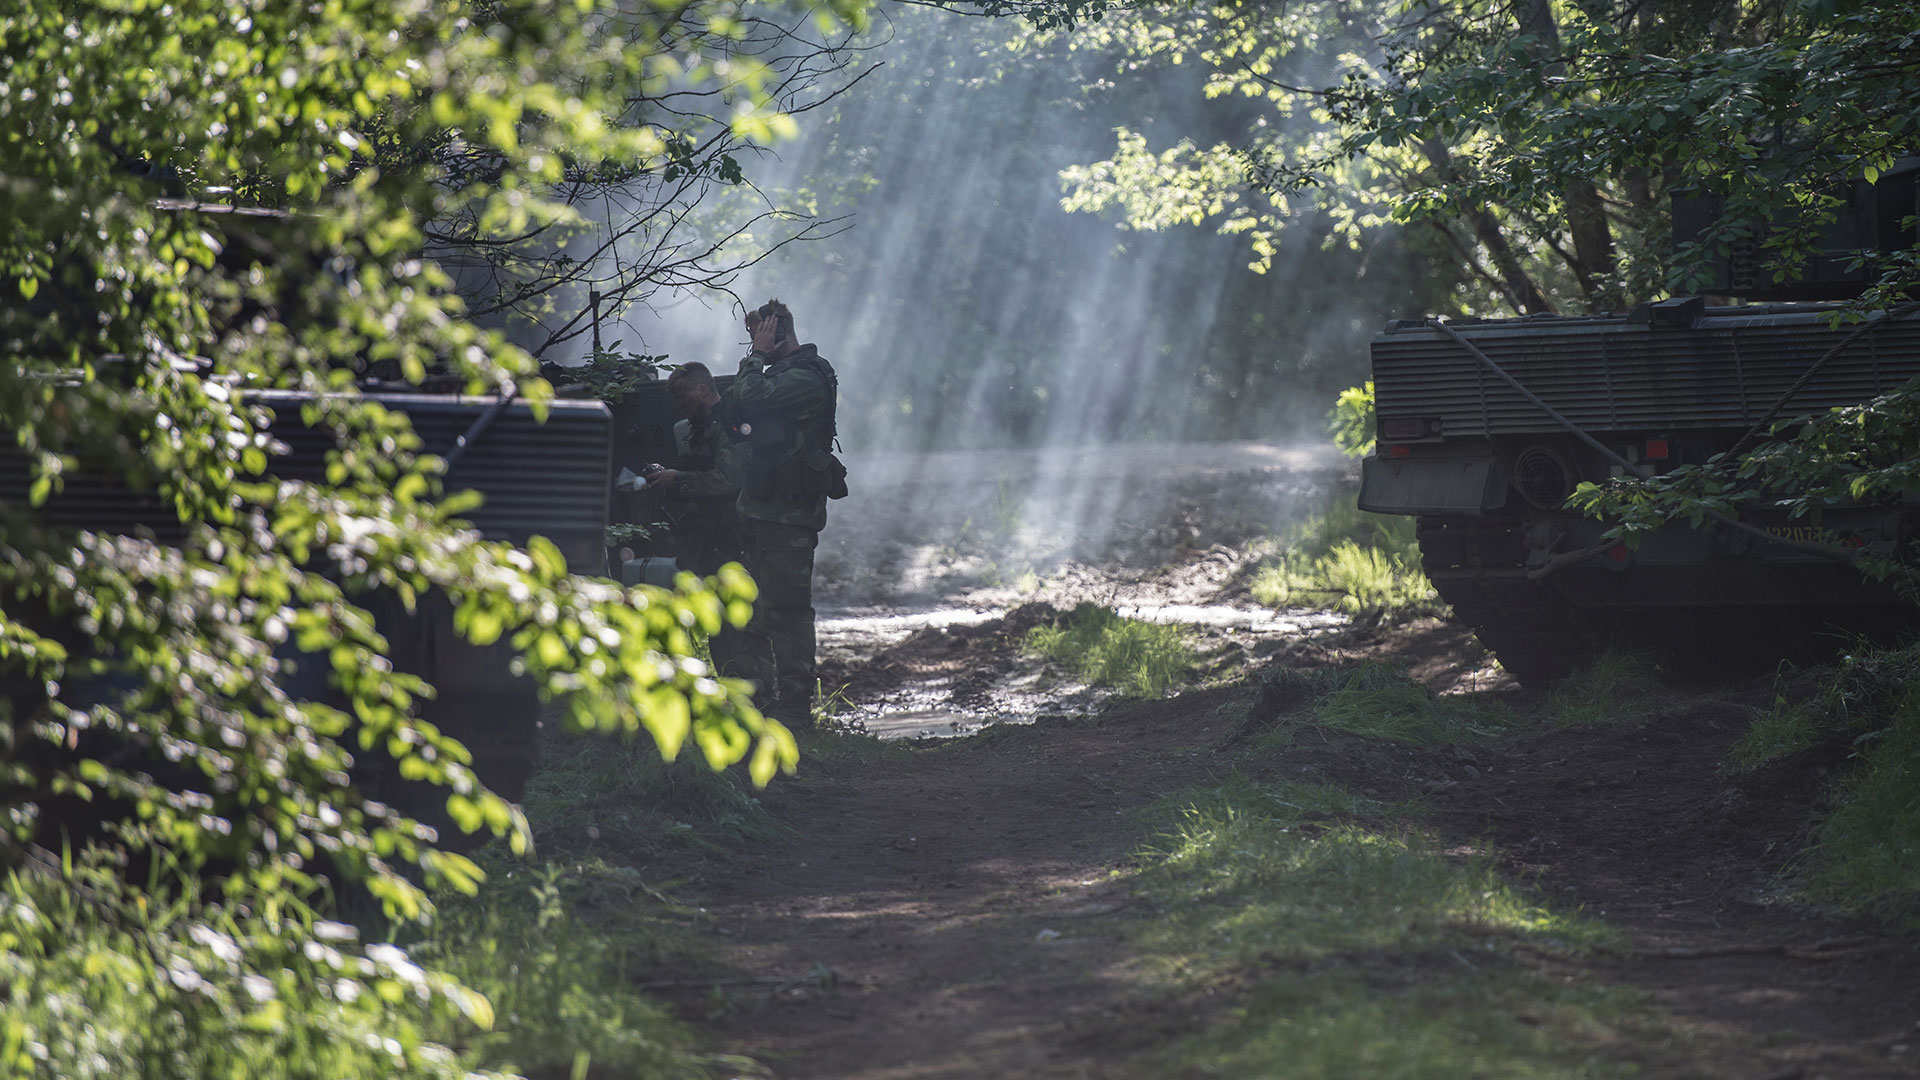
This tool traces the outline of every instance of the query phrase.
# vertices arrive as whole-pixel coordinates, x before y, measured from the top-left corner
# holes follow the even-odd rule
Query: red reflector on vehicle
[[[1410,456],[1411,448],[1406,445],[1390,445],[1386,447],[1387,456],[1391,458],[1404,458]]]
[[[1645,444],[1644,454],[1645,460],[1664,460],[1670,457],[1670,447],[1667,439],[1648,439]]]

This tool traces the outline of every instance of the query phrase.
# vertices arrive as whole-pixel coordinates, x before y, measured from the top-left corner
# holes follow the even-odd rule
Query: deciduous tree
[[[662,592],[576,576],[551,545],[485,543],[458,519],[471,503],[440,489],[441,467],[404,420],[355,392],[354,371],[377,362],[417,382],[429,373],[469,393],[548,397],[533,357],[474,321],[434,253],[454,238],[521,237],[580,224],[577,177],[618,177],[672,213],[676,171],[726,169],[725,147],[778,128],[778,66],[732,50],[755,31],[735,5],[705,0],[653,5],[567,0],[334,0],[305,6],[226,0],[84,4],[31,0],[0,15],[0,343],[0,423],[24,497],[0,499],[0,857],[10,876],[0,908],[0,1071],[69,1075],[456,1075],[461,1063],[418,1038],[422,1010],[455,1008],[484,1023],[486,1002],[321,918],[329,889],[362,887],[403,921],[431,914],[422,883],[476,887],[473,863],[436,849],[427,830],[348,783],[352,755],[392,755],[404,775],[445,784],[454,819],[523,839],[509,807],[477,785],[459,746],[415,717],[428,685],[394,670],[359,596],[443,594],[469,640],[508,638],[571,728],[646,735],[668,756],[691,744],[716,768],[745,760],[760,783],[796,759],[792,736],[754,711],[742,684],[713,678],[695,658],[696,635],[742,615],[752,585],[739,577]],[[78,531],[58,524],[67,481],[85,472],[151,495],[182,540]],[[324,483],[279,478],[262,388],[307,392],[306,421],[334,435]],[[705,147],[687,144],[673,95],[706,96],[731,123]],[[334,704],[304,699],[283,678],[289,658],[330,670]],[[62,833],[47,807],[72,799],[94,801],[105,831]],[[858,20],[858,0],[796,10],[795,18]]]

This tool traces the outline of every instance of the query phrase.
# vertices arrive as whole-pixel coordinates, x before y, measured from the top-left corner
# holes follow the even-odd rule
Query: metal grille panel
[[[599,402],[554,401],[543,424],[535,419],[531,407],[520,401],[506,407],[455,464],[443,481],[446,491],[478,490],[485,501],[465,517],[488,538],[520,542],[535,534],[551,537],[589,537],[598,545],[606,523],[611,457],[611,415]],[[150,530],[163,541],[178,538],[182,529],[171,507],[100,477],[84,474],[67,477],[64,490],[48,502],[44,512],[57,523],[116,532]],[[423,395],[366,395],[391,409],[407,414],[426,451],[445,455],[494,400]],[[269,471],[282,479],[321,482],[331,435],[302,425],[298,394],[264,393],[252,398],[276,410],[272,432],[291,452],[272,461]],[[0,500],[24,504],[27,494],[27,462],[10,447],[0,451]]]
[[[1656,431],[1677,428],[1738,428],[1755,422],[1812,365],[1859,327],[1829,328],[1821,312],[1712,309],[1688,326],[1652,326],[1619,316],[1578,319],[1539,318],[1459,325],[1455,328],[1533,392],[1588,431]],[[1538,434],[1562,430],[1466,351],[1429,326],[1394,328],[1374,339],[1372,355],[1379,418],[1440,416],[1446,436]],[[1783,416],[1801,415],[1863,401],[1920,375],[1920,317],[1891,320],[1851,340],[1786,406]]]

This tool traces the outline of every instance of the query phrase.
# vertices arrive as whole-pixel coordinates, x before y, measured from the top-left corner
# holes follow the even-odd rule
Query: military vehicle
[[[553,400],[543,423],[524,400],[441,395],[371,386],[364,397],[408,416],[425,449],[449,460],[446,490],[476,490],[485,501],[465,517],[486,539],[522,543],[537,533],[558,546],[577,573],[605,572],[605,537],[611,477],[612,420],[607,407],[597,401]],[[541,703],[532,684],[510,672],[511,650],[505,640],[484,648],[470,645],[453,629],[451,605],[443,597],[427,596],[410,613],[393,597],[378,593],[354,598],[370,610],[397,669],[420,675],[436,686],[437,696],[419,707],[422,718],[461,741],[473,754],[475,771],[489,788],[512,801],[521,798],[535,761]],[[153,537],[163,543],[181,538],[183,527],[172,507],[99,476],[82,473],[67,476],[63,488],[40,511],[58,525]],[[274,410],[271,434],[290,450],[270,463],[269,473],[283,479],[322,482],[332,435],[302,423],[300,406],[309,395],[286,391],[255,391],[247,397]],[[358,755],[354,780],[364,791],[433,824],[444,826],[444,792],[399,778],[384,754]],[[298,698],[328,700],[325,660],[298,657],[285,689]],[[29,469],[16,451],[0,448],[0,501],[26,502]],[[469,838],[441,827],[442,843],[464,847]]]
[[[1608,526],[1562,507],[1578,483],[1624,475],[1651,475],[1707,460],[1765,435],[1773,423],[1867,400],[1920,376],[1920,314],[1910,304],[1857,323],[1836,322],[1831,301],[1715,306],[1699,296],[1674,298],[1617,314],[1452,322],[1426,320],[1393,322],[1371,344],[1379,444],[1363,464],[1361,508],[1414,517],[1425,571],[1440,595],[1514,676],[1531,685],[1557,680],[1610,644],[1646,650],[1688,669],[1727,660],[1778,660],[1847,634],[1881,630],[1904,619],[1909,606],[1852,567],[1853,552],[1892,550],[1911,526],[1906,514],[1861,506],[1831,506],[1816,525],[1769,506],[1694,527],[1680,521],[1655,530],[1633,549],[1601,539]],[[1720,260],[1709,294],[1789,301],[1830,301],[1862,289],[1868,279],[1850,253],[1863,248],[1898,250],[1915,246],[1915,186],[1920,160],[1908,159],[1875,185],[1856,184],[1828,243],[1799,282],[1764,281],[1750,247]],[[1676,201],[1676,233],[1689,240],[1719,216],[1710,199]]]

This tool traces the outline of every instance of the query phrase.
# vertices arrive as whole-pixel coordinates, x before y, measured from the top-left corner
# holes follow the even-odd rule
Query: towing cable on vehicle
[[[1649,480],[1653,474],[1629,460],[1591,435],[1527,388],[1478,347],[1443,320],[1431,316],[1426,323],[1459,345],[1524,398],[1573,435],[1640,480]],[[1707,510],[1706,515],[1717,522],[1739,531],[1781,546],[1834,560],[1850,567],[1858,567],[1858,557],[1849,550],[1774,535],[1716,510]],[[1543,565],[1528,572],[1527,578],[1537,580],[1559,569],[1595,558],[1619,546],[1619,541],[1557,555]],[[1814,371],[1867,328],[1863,327],[1838,344],[1815,364]],[[1811,369],[1796,385],[1795,389],[1812,374]],[[1776,412],[1784,403],[1784,399],[1773,408]]]
[[[503,386],[497,399],[486,410],[479,414],[464,433],[457,437],[453,444],[443,456],[444,468],[450,473],[453,466],[494,422],[514,401],[517,391],[515,384],[510,379]]]

